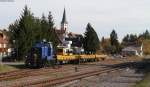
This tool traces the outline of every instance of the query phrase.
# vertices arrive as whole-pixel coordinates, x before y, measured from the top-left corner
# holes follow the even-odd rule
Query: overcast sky
[[[18,19],[25,5],[29,7],[36,17],[41,17],[43,13],[47,15],[49,11],[51,11],[53,15],[55,21],[55,25],[58,29],[60,27],[60,23],[62,18],[64,6],[66,9],[67,19],[69,23],[69,31],[77,33],[82,33],[86,30],[85,29],[87,23],[90,22],[97,32],[99,37],[103,36],[108,37],[113,28],[117,31],[119,39],[120,38],[122,38],[125,34],[130,33],[138,34],[143,32],[147,29],[150,30],[150,0],[14,0],[14,2],[4,2],[5,0],[1,0],[0,1],[0,29],[7,28],[9,24],[14,22],[17,18]],[[9,1],[10,0],[6,0],[7,1]]]

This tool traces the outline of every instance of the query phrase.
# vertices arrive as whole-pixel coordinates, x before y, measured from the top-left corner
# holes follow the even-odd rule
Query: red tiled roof
[[[0,43],[5,44],[3,43],[8,44],[9,42],[8,38],[5,34],[4,36],[4,33],[0,33]]]
[[[77,36],[81,35],[83,34],[78,34],[70,32],[68,35],[69,37],[74,38],[79,37]]]
[[[61,44],[63,41],[62,42],[63,39],[63,35],[64,35],[66,31],[65,30],[55,29],[56,34]]]
[[[54,31],[58,34],[63,34],[67,31],[63,30],[56,30]]]

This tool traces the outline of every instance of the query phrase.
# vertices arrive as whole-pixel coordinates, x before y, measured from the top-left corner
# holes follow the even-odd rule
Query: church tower
[[[63,17],[61,23],[61,30],[66,32],[67,34],[68,30],[68,23],[66,19],[66,12],[64,7]]]

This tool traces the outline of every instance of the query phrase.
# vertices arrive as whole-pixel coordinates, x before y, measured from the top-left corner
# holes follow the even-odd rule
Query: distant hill
[[[150,54],[150,40],[144,40],[143,43],[143,50],[145,55]]]

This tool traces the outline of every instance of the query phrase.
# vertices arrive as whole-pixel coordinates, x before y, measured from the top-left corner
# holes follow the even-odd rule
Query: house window
[[[7,44],[4,44],[4,48],[8,47],[7,46]]]
[[[0,44],[0,48],[2,48],[2,44]]]

